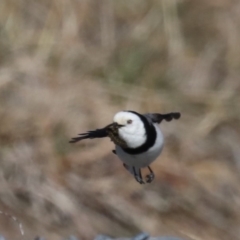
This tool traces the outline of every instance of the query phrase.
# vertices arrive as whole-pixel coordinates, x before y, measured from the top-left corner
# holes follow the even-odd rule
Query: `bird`
[[[84,133],[80,133],[77,137],[72,138],[69,142],[74,143],[87,139],[103,138],[108,137],[114,143],[115,149],[111,151],[122,161],[124,167],[132,174],[137,182],[141,184],[150,183],[155,179],[155,175],[150,166],[151,163],[156,160],[161,153],[164,145],[164,137],[159,125],[163,120],[169,122],[174,119],[178,119],[182,116],[180,112],[172,112],[164,114],[158,113],[151,113],[141,114],[135,111],[129,110],[118,111],[114,116],[112,122],[105,127],[94,130],[91,130]],[[142,168],[148,168],[149,172],[143,180],[141,170]]]

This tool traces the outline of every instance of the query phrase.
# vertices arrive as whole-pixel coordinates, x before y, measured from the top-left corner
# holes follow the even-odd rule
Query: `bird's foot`
[[[145,182],[143,180],[141,172],[141,170],[140,168],[137,174],[137,172],[135,168],[136,167],[131,167],[127,165],[124,163],[123,165],[125,169],[129,171],[135,178],[135,180],[141,184],[145,184]]]
[[[145,184],[145,183],[141,177],[137,175],[133,176],[135,177],[136,181],[140,183],[141,184]]]
[[[149,165],[148,168],[150,172],[150,174],[146,175],[146,181],[147,183],[151,183],[154,179],[155,177],[154,173],[150,167]]]
[[[141,170],[139,167],[138,172],[138,174],[135,167],[133,167],[133,170],[134,176],[137,182],[139,182],[141,184],[145,184],[145,183],[142,178]]]
[[[149,173],[151,174],[146,175],[146,181],[147,183],[151,183],[154,179],[155,177],[154,173]]]

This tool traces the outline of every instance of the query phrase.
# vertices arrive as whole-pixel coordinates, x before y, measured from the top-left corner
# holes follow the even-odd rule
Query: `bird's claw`
[[[153,172],[147,175],[146,176],[146,182],[149,183],[150,183],[154,180],[155,176]]]
[[[136,181],[140,183],[141,184],[145,184],[145,183],[141,177],[136,175],[135,177]]]
[[[142,178],[141,170],[139,168],[139,172],[138,175],[134,166],[132,169],[134,171],[130,172],[134,175],[136,181],[141,184],[145,184],[145,183]],[[129,166],[124,163],[123,165],[125,169],[129,171]]]
[[[155,177],[154,173],[150,167],[149,165],[148,168],[150,172],[150,174],[146,175],[146,181],[147,183],[151,183],[154,179]]]

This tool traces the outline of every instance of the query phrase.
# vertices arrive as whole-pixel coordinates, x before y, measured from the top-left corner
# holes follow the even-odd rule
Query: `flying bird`
[[[178,112],[173,112],[165,114],[155,113],[140,114],[134,111],[121,111],[116,113],[112,123],[103,128],[94,130],[79,134],[79,136],[71,139],[69,143],[75,143],[85,139],[89,139],[109,137],[115,145],[115,148],[112,152],[117,155],[122,162],[124,167],[131,173],[140,184],[144,184],[145,182],[150,183],[154,180],[155,175],[150,166],[150,164],[161,154],[164,144],[164,137],[158,125],[164,120],[168,122],[174,119],[179,119],[182,115]],[[149,169],[149,173],[144,180],[141,173],[141,169],[146,167]]]

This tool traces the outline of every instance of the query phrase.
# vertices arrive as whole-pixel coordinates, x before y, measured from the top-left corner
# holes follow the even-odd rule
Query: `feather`
[[[101,138],[105,137],[109,137],[115,144],[120,146],[123,147],[127,147],[127,145],[125,141],[121,139],[118,133],[118,129],[122,126],[115,123],[112,123],[101,129],[98,129],[79,134],[79,137],[75,137],[70,140],[69,142],[71,143],[75,143],[82,140],[87,139]]]
[[[156,113],[149,113],[144,115],[144,116],[152,121],[152,122],[156,123],[160,123],[163,121],[161,120],[166,120],[168,122],[174,119],[179,119],[181,116],[182,115],[178,112],[173,112],[171,113],[164,114]]]

